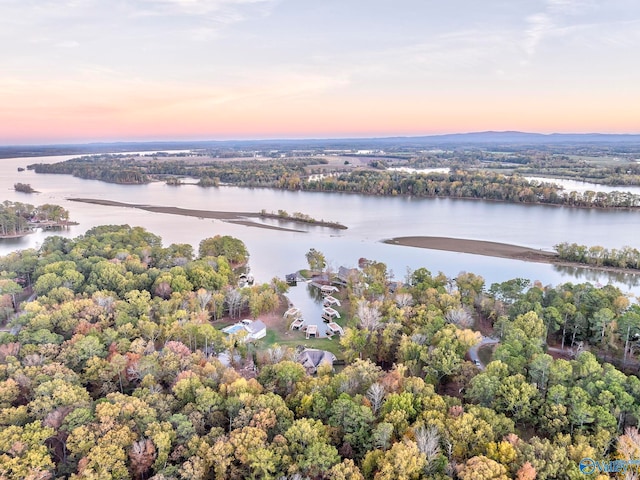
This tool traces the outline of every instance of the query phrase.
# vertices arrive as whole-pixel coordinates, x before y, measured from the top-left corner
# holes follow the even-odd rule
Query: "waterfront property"
[[[336,356],[332,353],[327,351],[315,349],[305,349],[299,353],[296,360],[303,365],[303,366],[309,374],[315,373],[320,365],[325,364],[333,367],[333,364],[336,360]]]
[[[240,322],[222,329],[222,332],[231,335],[238,334],[243,331],[246,332],[245,341],[253,341],[266,337],[266,325],[262,321],[258,320],[253,321],[246,319]]]

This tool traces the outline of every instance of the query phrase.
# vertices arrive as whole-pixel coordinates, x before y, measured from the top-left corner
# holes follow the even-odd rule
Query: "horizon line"
[[[485,135],[528,135],[540,137],[567,136],[596,136],[625,137],[640,136],[640,132],[634,133],[627,132],[623,133],[583,132],[553,132],[549,133],[513,130],[485,130],[475,131],[425,134],[421,135],[393,135],[359,136],[289,137],[265,137],[243,138],[211,139],[152,139],[118,140],[77,141],[38,143],[14,143],[0,144],[0,148],[32,147],[81,146],[119,145],[128,144],[195,143],[272,142],[339,141],[385,140],[404,139],[423,139],[443,137]]]

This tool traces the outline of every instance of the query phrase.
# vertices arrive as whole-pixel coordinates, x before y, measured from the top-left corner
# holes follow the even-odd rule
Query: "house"
[[[266,337],[266,326],[261,320],[256,320],[246,325],[246,327],[249,333],[248,338],[252,340],[257,340]]]
[[[349,268],[342,266],[340,266],[337,273],[333,276],[332,281],[333,284],[338,285],[345,287],[350,283],[357,283],[360,277],[360,273],[358,269],[354,268]]]
[[[305,349],[298,354],[297,361],[302,364],[309,374],[315,373],[320,365],[325,364],[329,365],[333,368],[333,364],[337,359],[333,353],[326,351],[314,349]]]
[[[266,325],[262,321],[258,320],[253,321],[246,319],[240,322],[222,329],[222,332],[231,335],[237,334],[242,331],[246,332],[245,341],[253,341],[266,337]]]

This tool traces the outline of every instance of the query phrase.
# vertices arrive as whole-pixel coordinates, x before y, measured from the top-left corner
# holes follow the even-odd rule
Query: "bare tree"
[[[360,321],[360,326],[364,329],[371,331],[376,330],[380,325],[382,316],[380,311],[378,302],[370,302],[362,298],[358,303],[356,316]]]
[[[206,308],[212,297],[212,293],[202,288],[196,292],[196,297],[198,301],[201,310],[204,311]]]
[[[414,433],[418,449],[426,456],[427,464],[428,465],[432,464],[435,459],[439,456],[441,451],[440,446],[440,436],[436,427],[431,426],[426,428],[422,425],[414,429]]]
[[[229,312],[230,318],[237,318],[240,314],[244,300],[243,295],[237,289],[232,289],[227,292],[226,297],[226,301]]]
[[[395,299],[396,303],[399,308],[402,308],[410,306],[413,304],[413,298],[411,294],[409,293],[400,293],[396,294]]]
[[[473,324],[473,318],[470,312],[463,307],[458,308],[453,308],[448,310],[445,314],[445,318],[448,322],[456,325],[462,328],[470,328]]]
[[[366,396],[371,403],[371,408],[376,416],[384,401],[384,397],[386,396],[386,391],[383,385],[376,382],[371,385],[367,391]]]

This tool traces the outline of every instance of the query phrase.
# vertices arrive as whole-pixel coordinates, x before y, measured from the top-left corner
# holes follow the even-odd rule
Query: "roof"
[[[251,323],[245,326],[250,333],[256,333],[264,329],[266,329],[266,325],[260,320],[256,320]]]
[[[333,362],[337,360],[334,354],[330,352],[322,350],[312,349],[304,349],[298,356],[298,360],[305,368],[314,370],[315,371],[320,364],[325,363],[333,366]]]

